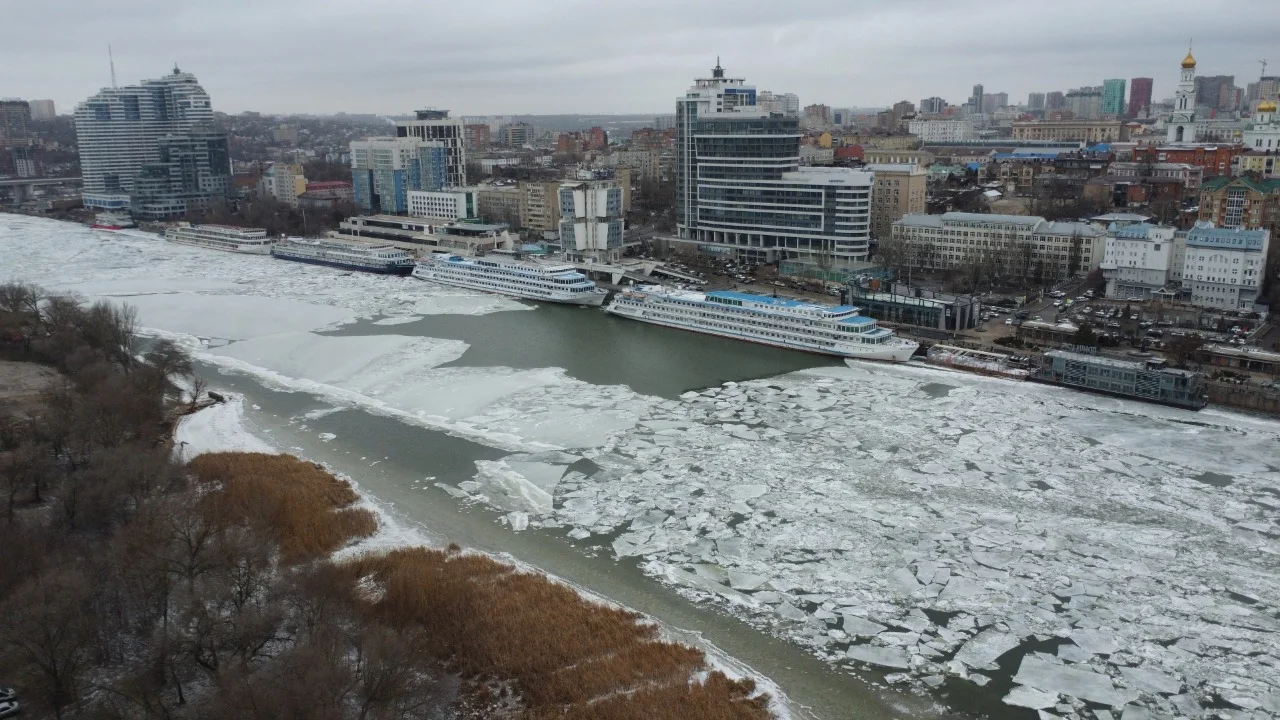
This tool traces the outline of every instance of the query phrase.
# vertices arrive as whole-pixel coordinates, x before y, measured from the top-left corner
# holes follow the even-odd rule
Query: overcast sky
[[[534,113],[668,113],[694,77],[705,76],[719,54],[728,73],[762,89],[799,94],[802,105],[820,101],[832,106],[878,106],[935,95],[959,105],[976,83],[1024,102],[1029,91],[1063,90],[1113,77],[1153,76],[1155,99],[1171,96],[1190,35],[1201,74],[1229,74],[1242,87],[1260,76],[1259,58],[1269,58],[1280,75],[1280,0],[1076,0],[1052,3],[1036,0],[468,0],[5,0],[0,97],[53,98],[62,114],[110,82],[106,44],[113,44],[118,83],[130,84],[166,73],[176,63],[199,78],[219,111],[404,113],[425,106],[451,109],[455,115]]]

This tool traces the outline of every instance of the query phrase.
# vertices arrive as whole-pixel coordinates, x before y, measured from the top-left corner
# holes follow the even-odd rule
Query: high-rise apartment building
[[[1227,111],[1237,109],[1233,103],[1235,94],[1234,75],[1217,75],[1215,76],[1196,76],[1195,81],[1195,106],[1200,107],[1205,107],[1216,110]]]
[[[760,91],[757,98],[757,105],[768,112],[794,116],[800,116],[800,102],[797,94],[791,93],[775,93],[768,91]]]
[[[259,191],[262,195],[269,196],[278,201],[294,207],[298,206],[298,196],[307,191],[307,183],[302,169],[299,165],[282,162],[278,162],[273,164],[265,171],[259,184]]]
[[[981,84],[974,84],[971,95],[967,104],[971,106],[973,112],[982,112],[983,101],[984,97],[984,86]]]
[[[450,148],[441,140],[425,140],[415,137],[374,137],[350,142],[353,196],[355,204],[364,211],[398,214],[409,212],[408,192],[412,190],[436,191],[455,186],[448,182],[450,174]]]
[[[1028,94],[1028,109],[1032,111],[1045,111],[1046,97],[1045,93],[1033,92]]]
[[[916,164],[869,164],[862,169],[874,174],[874,180],[870,218],[872,236],[881,242],[890,239],[892,223],[909,214],[922,214],[926,212],[926,197],[927,175],[924,168]]]
[[[1000,108],[1008,107],[1008,94],[1003,92],[998,93],[984,94],[981,100],[981,113],[989,114]]]
[[[26,145],[30,137],[30,130],[29,126],[32,119],[30,104],[26,101],[18,100],[0,100],[0,147],[7,147],[20,144]]]
[[[83,182],[83,199],[86,207],[104,209],[128,209],[146,218],[161,218],[180,214],[230,194],[232,187],[229,149],[226,134],[214,129],[211,100],[195,77],[176,68],[168,75],[133,86],[106,88],[76,106],[75,119]]]
[[[486,124],[468,124],[464,126],[464,145],[466,149],[477,150],[487,150],[491,142],[491,128]]]
[[[1276,100],[1280,93],[1280,77],[1274,76],[1261,76],[1258,82],[1248,84],[1245,96],[1245,100],[1249,108],[1254,108],[1261,100]]]
[[[933,97],[925,98],[920,101],[919,112],[922,115],[932,115],[941,114],[945,109],[947,105],[945,99],[935,96]]]
[[[1087,86],[1070,90],[1066,94],[1066,109],[1071,111],[1075,119],[1083,120],[1096,119],[1101,115],[1102,95],[1102,86]]]
[[[533,231],[552,232],[559,230],[561,216],[559,195],[561,185],[560,181],[522,181],[518,184],[519,204],[519,226]]]
[[[1113,116],[1119,116],[1124,113],[1125,103],[1125,91],[1126,81],[1122,79],[1105,79],[1103,85],[1100,111],[1102,115]]]
[[[831,108],[824,104],[812,104],[804,108],[804,113],[803,118],[806,126],[814,128],[825,128],[831,126]]]
[[[1060,110],[1066,108],[1066,103],[1065,94],[1060,91],[1052,91],[1045,94],[1045,110]]]
[[[1150,111],[1152,97],[1153,79],[1144,77],[1132,78],[1130,82],[1129,99],[1126,115],[1130,118],[1145,117]]]
[[[14,176],[20,178],[35,177],[39,175],[41,170],[37,149],[34,145],[29,125],[32,119],[29,103],[21,100],[0,100],[0,176]]]
[[[441,187],[462,187],[467,185],[466,168],[466,146],[464,125],[460,118],[450,118],[447,110],[426,109],[415,111],[415,120],[397,121],[396,133],[397,137],[415,139],[438,143],[444,150],[444,179]],[[414,188],[415,189],[437,189],[433,187]]]
[[[624,245],[623,214],[623,189],[616,180],[587,180],[570,182],[560,185],[558,193],[560,242],[568,259],[580,262],[614,262],[622,257]]]
[[[520,148],[532,143],[534,136],[534,129],[531,124],[524,122],[511,122],[500,126],[498,133],[498,143],[512,148]]]
[[[756,88],[746,85],[743,79],[728,78],[718,64],[709,78],[698,79],[676,103],[677,131],[675,158],[677,222],[678,242],[698,251],[725,253],[752,260],[800,259],[830,266],[868,259],[871,174],[844,168],[800,168],[799,118],[771,113],[756,104]]]
[[[29,100],[31,115],[31,119],[41,121],[51,120],[56,117],[56,113],[54,101],[50,99]]]

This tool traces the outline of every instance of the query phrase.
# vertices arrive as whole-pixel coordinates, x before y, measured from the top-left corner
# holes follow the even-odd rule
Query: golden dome
[[[1256,111],[1266,113],[1277,111],[1277,103],[1273,100],[1263,100],[1257,105]]]
[[[1185,69],[1191,69],[1196,67],[1196,61],[1192,54],[1190,49],[1182,62],[1181,67]]]

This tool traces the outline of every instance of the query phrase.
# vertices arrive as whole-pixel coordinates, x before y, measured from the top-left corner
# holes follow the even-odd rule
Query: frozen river
[[[1196,413],[916,367],[842,366],[818,358],[631,323],[590,310],[530,305],[434,287],[412,279],[369,276],[185,247],[30,218],[0,215],[0,280],[17,279],[136,305],[142,325],[184,341],[259,407],[251,417],[281,444],[340,467],[403,514],[452,539],[512,555],[705,636],[773,678],[796,701],[824,717],[930,714],[909,692],[928,691],[953,707],[1029,717],[1280,717],[1280,423],[1212,410]]]

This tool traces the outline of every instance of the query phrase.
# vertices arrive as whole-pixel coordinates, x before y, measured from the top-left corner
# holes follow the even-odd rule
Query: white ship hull
[[[484,277],[472,277],[460,276],[456,273],[446,275],[431,268],[420,264],[412,273],[415,278],[448,286],[475,290],[528,300],[595,307],[602,306],[608,294],[603,289],[585,293],[565,293],[537,287],[525,288]]]
[[[659,315],[647,314],[643,309],[619,304],[614,302],[605,309],[609,313],[630,319],[657,325],[782,348],[845,358],[849,360],[874,360],[892,362],[907,362],[919,346],[916,342],[899,338],[895,338],[879,343],[864,346],[848,343],[840,343],[834,346],[826,346],[785,339],[777,339],[688,323]]]
[[[242,244],[231,242],[223,243],[194,240],[178,239],[166,236],[167,241],[174,243],[216,250],[246,254],[267,255],[271,254],[271,244]]]

